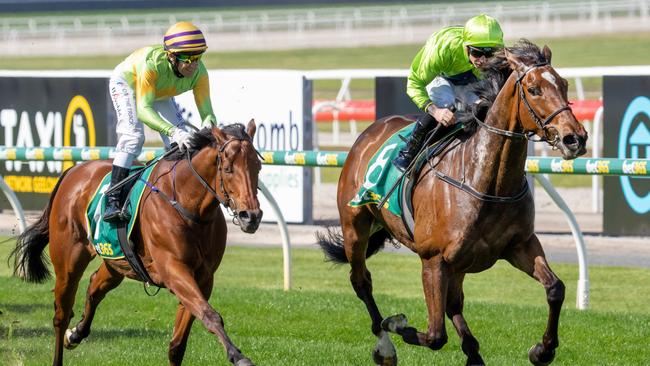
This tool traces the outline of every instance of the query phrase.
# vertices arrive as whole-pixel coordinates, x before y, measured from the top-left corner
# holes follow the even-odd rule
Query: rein
[[[517,119],[521,124],[521,119],[519,113],[519,106],[522,101],[529,113],[539,128],[543,131],[545,136],[538,140],[531,139],[535,132],[525,133],[515,132],[488,125],[483,121],[472,111],[475,122],[481,127],[485,128],[488,132],[509,138],[526,140],[534,142],[548,142],[551,146],[555,147],[559,141],[557,135],[552,141],[547,139],[548,131],[547,125],[558,115],[564,111],[572,109],[567,105],[560,107],[544,119],[533,109],[526,97],[522,80],[531,70],[548,65],[548,63],[544,62],[532,66],[525,70],[516,80],[515,86],[518,90]],[[472,187],[445,174],[437,170],[431,165],[431,170],[437,178],[465,192],[482,201],[490,202],[509,203],[520,201],[528,192],[529,188],[526,180],[524,176],[522,188],[518,193],[512,196],[499,196],[486,194],[478,191]]]
[[[191,152],[187,149],[185,158],[192,173],[203,186],[214,198],[218,202],[226,208],[231,216],[234,224],[239,225],[238,214],[234,200],[228,194],[224,182],[222,168],[222,159],[221,155],[229,143],[236,141],[251,141],[247,139],[231,138],[225,142],[219,148],[217,155],[217,175],[220,179],[219,185],[221,195],[226,199],[222,199],[215,189],[213,189],[210,185],[196,170],[193,166]],[[154,192],[157,193],[164,199],[169,202],[172,207],[184,218],[196,224],[205,224],[210,221],[201,220],[199,216],[186,209],[175,199],[176,195],[175,175],[176,169],[176,165],[180,162],[176,162],[173,167],[172,186],[172,199],[154,185],[146,181],[142,181]],[[215,181],[215,187],[217,186]]]

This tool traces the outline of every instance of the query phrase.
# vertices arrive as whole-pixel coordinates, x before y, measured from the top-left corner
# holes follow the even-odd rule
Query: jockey
[[[111,187],[127,177],[133,161],[141,152],[145,137],[143,124],[160,133],[163,142],[168,149],[170,137],[183,152],[188,147],[191,133],[188,125],[183,120],[173,97],[192,89],[201,119],[206,123],[216,124],[210,98],[208,74],[204,65],[200,60],[207,47],[203,33],[191,22],[180,22],[171,26],[164,35],[163,44],[146,47],[136,50],[114,69],[108,86],[117,117],[117,146],[112,168]],[[104,221],[113,222],[124,219],[121,214],[122,189],[118,189],[108,195]]]
[[[405,171],[419,151],[426,135],[438,122],[445,126],[449,126],[456,122],[452,109],[456,98],[468,104],[476,102],[479,97],[467,90],[467,84],[476,81],[480,74],[480,69],[497,49],[504,46],[502,30],[497,20],[482,13],[468,20],[464,27],[454,26],[444,28],[432,34],[413,60],[407,82],[407,93],[416,105],[426,113],[418,118],[414,129],[405,147],[392,162],[401,171]]]

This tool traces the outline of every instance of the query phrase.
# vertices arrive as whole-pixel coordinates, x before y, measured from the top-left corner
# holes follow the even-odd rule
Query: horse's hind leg
[[[57,238],[53,232],[50,239],[50,256],[56,276],[54,294],[54,311],[53,323],[55,334],[55,347],[53,365],[63,365],[63,350],[65,334],[67,328],[73,315],[73,308],[76,294],[79,282],[92,257],[84,247],[83,243],[61,244],[66,242]]]
[[[169,346],[168,357],[171,365],[180,365],[185,354],[187,342],[190,332],[192,324],[195,318],[185,307],[182,303],[179,303],[177,309],[172,338]],[[207,298],[209,298],[208,294]]]
[[[467,357],[467,365],[484,365],[484,362],[479,353],[479,343],[472,334],[462,313],[464,306],[463,282],[465,275],[461,273],[452,277],[449,282],[446,311],[447,315],[452,322],[461,341],[461,348]]]
[[[97,271],[91,276],[89,285],[87,289],[85,307],[80,322],[74,327],[66,331],[64,342],[64,346],[68,349],[73,349],[84,339],[90,334],[91,325],[98,305],[103,299],[108,292],[118,286],[122,281],[124,277],[109,267],[103,262]]]
[[[535,365],[548,365],[553,361],[555,354],[555,349],[559,346],[558,333],[559,318],[561,309],[565,295],[565,287],[563,283],[550,268],[546,260],[544,252],[537,236],[533,234],[527,241],[517,244],[510,248],[504,256],[513,266],[521,270],[537,280],[544,286],[547,296],[547,301],[549,305],[549,314],[547,322],[547,327],[543,337],[542,342],[535,345],[529,350],[529,360]]]
[[[346,255],[351,266],[350,279],[353,288],[356,294],[364,303],[372,321],[371,330],[378,338],[377,344],[373,352],[373,360],[379,365],[395,365],[397,361],[396,351],[388,334],[381,326],[383,318],[374,299],[371,274],[366,265],[366,254],[369,243],[372,218],[365,208],[356,208],[346,207],[341,214],[341,224]]]

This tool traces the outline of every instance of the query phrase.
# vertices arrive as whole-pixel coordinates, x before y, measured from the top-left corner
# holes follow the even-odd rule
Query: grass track
[[[217,277],[211,303],[222,314],[233,341],[259,365],[369,365],[374,339],[369,330],[370,323],[364,307],[354,294],[348,282],[348,267],[324,263],[320,251],[296,248],[293,252],[293,291],[282,292],[282,258],[280,248],[229,247]],[[584,312],[575,310],[575,286],[578,268],[573,265],[555,265],[554,269],[567,285],[567,295],[560,326],[561,344],[554,365],[645,365],[650,355],[646,345],[650,335],[650,294],[639,290],[639,283],[647,283],[650,273],[648,269],[591,267],[591,310]],[[486,363],[494,365],[528,365],[526,350],[541,338],[547,313],[544,291],[541,286],[505,263],[499,263],[490,271],[468,276],[465,287],[467,320],[479,341]],[[154,299],[145,295],[140,284],[127,281],[107,296],[98,311],[91,336],[75,350],[65,352],[66,365],[165,365],[167,346],[171,333],[176,299],[164,290]],[[41,285],[26,284],[11,276],[5,260],[12,243],[2,243],[0,247],[0,357],[3,365],[43,365],[51,362],[53,342],[51,323],[53,280]],[[417,257],[410,255],[381,253],[368,262],[372,272],[377,302],[385,315],[404,312],[413,324],[421,330],[427,326]],[[440,352],[407,345],[393,337],[402,365],[440,364],[445,365],[462,365],[465,361],[452,326],[448,323],[449,342]],[[227,364],[221,345],[195,321],[185,360],[187,365]],[[80,286],[75,309],[74,325],[81,314],[87,276]]]

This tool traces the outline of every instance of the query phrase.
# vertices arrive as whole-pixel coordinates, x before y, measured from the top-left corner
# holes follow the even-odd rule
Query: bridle
[[[219,187],[220,194],[214,189],[210,185],[196,170],[193,166],[192,161],[192,155],[189,149],[185,151],[185,158],[191,171],[197,179],[214,198],[218,202],[225,207],[232,218],[233,223],[238,226],[241,224],[239,220],[239,212],[237,209],[236,202],[230,197],[224,183],[223,174],[223,160],[222,155],[229,144],[235,141],[248,141],[252,144],[251,138],[247,136],[242,138],[231,138],[227,140],[220,146],[218,146],[216,161],[217,167],[217,173],[215,177],[215,187]],[[201,219],[199,216],[182,207],[176,199],[176,166],[182,161],[180,160],[175,162],[172,168],[172,197],[168,196],[153,184],[141,178],[138,178],[154,192],[158,194],[172,205],[182,217],[196,224],[205,224],[209,222]],[[256,154],[261,157],[260,153],[255,149]],[[176,147],[170,151],[176,151]],[[219,179],[218,184],[216,180]]]
[[[486,130],[493,133],[511,138],[525,139],[534,142],[547,142],[554,147],[560,142],[557,133],[552,140],[548,139],[549,134],[548,130],[548,126],[555,117],[564,111],[572,109],[567,105],[561,106],[556,110],[545,118],[543,118],[535,111],[526,97],[522,81],[529,72],[537,68],[549,65],[547,61],[530,66],[515,80],[515,86],[518,90],[517,93],[518,97],[517,106],[517,121],[521,123],[520,109],[519,107],[522,102],[537,126],[545,135],[539,139],[532,139],[536,132],[521,133],[502,129],[489,125],[482,121],[474,114],[475,121],[482,127],[486,128]]]
[[[516,79],[515,86],[518,90],[517,113],[517,122],[521,125],[521,118],[519,113],[521,101],[525,105],[529,113],[540,130],[544,132],[544,137],[537,140],[531,138],[536,132],[523,133],[506,130],[489,125],[479,119],[473,110],[473,117],[477,124],[492,133],[510,138],[526,140],[537,142],[547,141],[551,146],[555,147],[560,142],[556,134],[552,141],[548,139],[548,126],[553,119],[563,111],[572,109],[567,105],[562,106],[549,115],[545,118],[541,118],[537,112],[532,107],[526,97],[522,80],[531,70],[548,65],[547,61],[529,67]],[[516,202],[520,200],[528,194],[529,188],[525,176],[523,180],[522,187],[519,192],[512,196],[499,196],[483,193],[464,183],[464,179],[459,181],[437,170],[432,165],[431,170],[436,177],[449,184],[466,192],[479,200],[488,202],[509,203]]]
[[[221,146],[218,146],[216,161],[217,167],[217,173],[214,180],[219,179],[219,183],[215,182],[215,187],[219,186],[221,197],[209,184],[194,168],[191,161],[191,155],[189,149],[186,152],[186,158],[189,167],[193,174],[212,196],[222,205],[226,208],[234,224],[240,226],[239,213],[237,209],[236,202],[230,196],[227,189],[226,189],[223,177],[223,158],[222,156],[227,146],[234,141],[248,141],[252,144],[251,138],[230,138],[224,142]],[[255,150],[258,155],[260,154]]]
[[[554,147],[560,142],[557,134],[555,134],[553,139],[549,141],[548,125],[553,119],[562,112],[567,110],[569,111],[572,109],[567,105],[563,105],[550,114],[544,119],[533,109],[525,95],[522,83],[523,78],[532,70],[540,67],[547,66],[549,62],[542,62],[534,65],[525,70],[518,78],[516,81],[516,86],[519,90],[518,95],[518,107],[520,102],[523,102],[532,118],[539,129],[543,131],[544,137],[539,140],[532,140],[531,137],[535,134],[532,132],[526,137],[532,141],[547,141],[550,145]],[[517,118],[520,123],[521,121],[519,110],[517,107]]]

